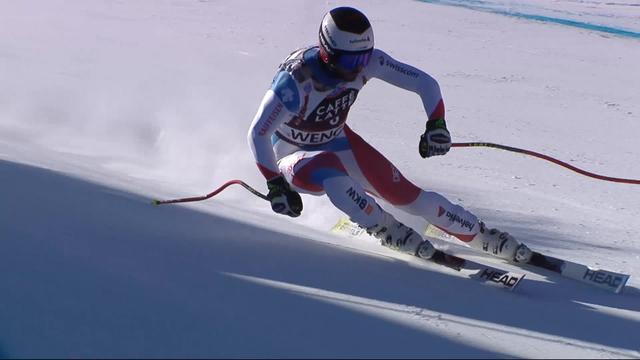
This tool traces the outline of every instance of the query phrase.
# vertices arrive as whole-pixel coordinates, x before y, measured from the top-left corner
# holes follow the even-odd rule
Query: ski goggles
[[[343,53],[339,55],[335,62],[335,65],[344,70],[349,71],[354,71],[362,68],[367,66],[370,60],[372,54],[372,50],[358,53]]]

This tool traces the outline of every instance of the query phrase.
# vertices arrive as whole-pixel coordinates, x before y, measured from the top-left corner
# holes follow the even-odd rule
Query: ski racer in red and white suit
[[[356,55],[339,59],[337,64],[356,64],[356,69],[333,68],[327,60],[329,50],[326,38],[339,38],[340,31],[353,25],[352,18],[346,26],[334,25],[339,21],[344,21],[346,15],[340,11],[358,11],[351,8],[337,8],[326,15],[320,30],[320,46],[312,46],[294,51],[282,63],[253,120],[247,137],[259,169],[268,182],[273,211],[297,217],[302,209],[302,202],[297,192],[318,195],[326,194],[331,202],[354,222],[382,240],[383,245],[424,257],[433,255],[433,247],[414,231],[396,220],[376,203],[374,197],[383,198],[389,203],[411,214],[422,217],[430,223],[477,249],[513,261],[527,261],[515,255],[527,256],[528,249],[506,233],[487,229],[475,215],[437,193],[421,189],[409,180],[388,160],[347,125],[347,116],[361,89],[370,79],[378,79],[420,95],[427,117],[427,131],[421,136],[419,151],[423,157],[445,154],[449,149],[451,142],[445,123],[445,109],[439,85],[435,79],[423,71],[398,61],[379,49],[369,46],[369,51],[347,53]],[[373,42],[373,34],[359,33],[366,25],[351,35]]]

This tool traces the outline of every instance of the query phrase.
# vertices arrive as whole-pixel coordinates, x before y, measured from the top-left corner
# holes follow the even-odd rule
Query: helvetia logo
[[[438,210],[438,217],[442,217],[445,213],[447,217],[451,222],[458,223],[459,223],[461,227],[469,229],[469,231],[472,231],[476,224],[472,222],[461,218],[459,215],[452,213],[449,211],[440,206]]]

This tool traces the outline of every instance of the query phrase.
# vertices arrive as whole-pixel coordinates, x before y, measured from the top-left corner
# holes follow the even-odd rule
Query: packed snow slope
[[[395,57],[427,71],[440,81],[447,108],[448,124],[455,141],[496,142],[543,152],[595,173],[626,178],[640,178],[637,138],[640,133],[640,44],[636,38],[463,7],[412,1],[197,1],[25,0],[0,3],[0,336],[0,357],[338,357],[538,357],[640,358],[640,187],[594,180],[537,159],[491,149],[453,149],[446,156],[425,160],[418,157],[417,142],[426,120],[418,97],[376,80],[367,85],[350,114],[350,125],[394,162],[413,181],[471,209],[491,225],[505,229],[538,251],[633,275],[623,295],[615,295],[539,271],[531,272],[515,293],[467,280],[458,274],[382,248],[374,241],[338,237],[327,232],[340,215],[326,199],[303,196],[305,210],[299,219],[274,215],[266,203],[240,188],[231,188],[206,203],[152,207],[149,199],[203,195],[231,178],[240,178],[264,192],[265,184],[256,168],[245,140],[250,122],[279,62],[293,49],[315,42],[322,13],[342,3],[360,7],[372,20],[378,46]],[[607,18],[606,26],[629,29],[629,16],[617,7],[633,4],[588,1],[590,18]],[[455,243],[449,249],[479,261],[491,261]],[[545,2],[544,17],[555,6],[564,11],[576,2]],[[424,220],[393,212],[410,225],[424,226]],[[532,1],[511,2],[528,10]]]

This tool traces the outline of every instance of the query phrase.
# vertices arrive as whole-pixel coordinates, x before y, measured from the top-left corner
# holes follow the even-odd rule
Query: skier
[[[474,248],[512,262],[528,262],[533,252],[506,232],[488,228],[475,215],[437,193],[421,189],[405,178],[393,164],[346,125],[347,115],[361,88],[373,77],[420,95],[427,116],[426,129],[420,138],[418,149],[422,158],[447,154],[451,145],[451,138],[446,126],[444,106],[438,82],[425,72],[396,60],[374,46],[374,36],[370,22],[362,12],[350,7],[338,7],[328,12],[321,21],[318,45],[299,49],[290,54],[279,67],[271,86],[264,97],[248,133],[248,140],[259,169],[266,179],[273,211],[295,217],[300,216],[303,206],[299,192],[316,195],[326,194],[330,201],[353,221],[388,247],[427,259],[435,253],[433,245],[379,206],[371,195],[382,199],[408,213],[422,217],[430,223]]]

